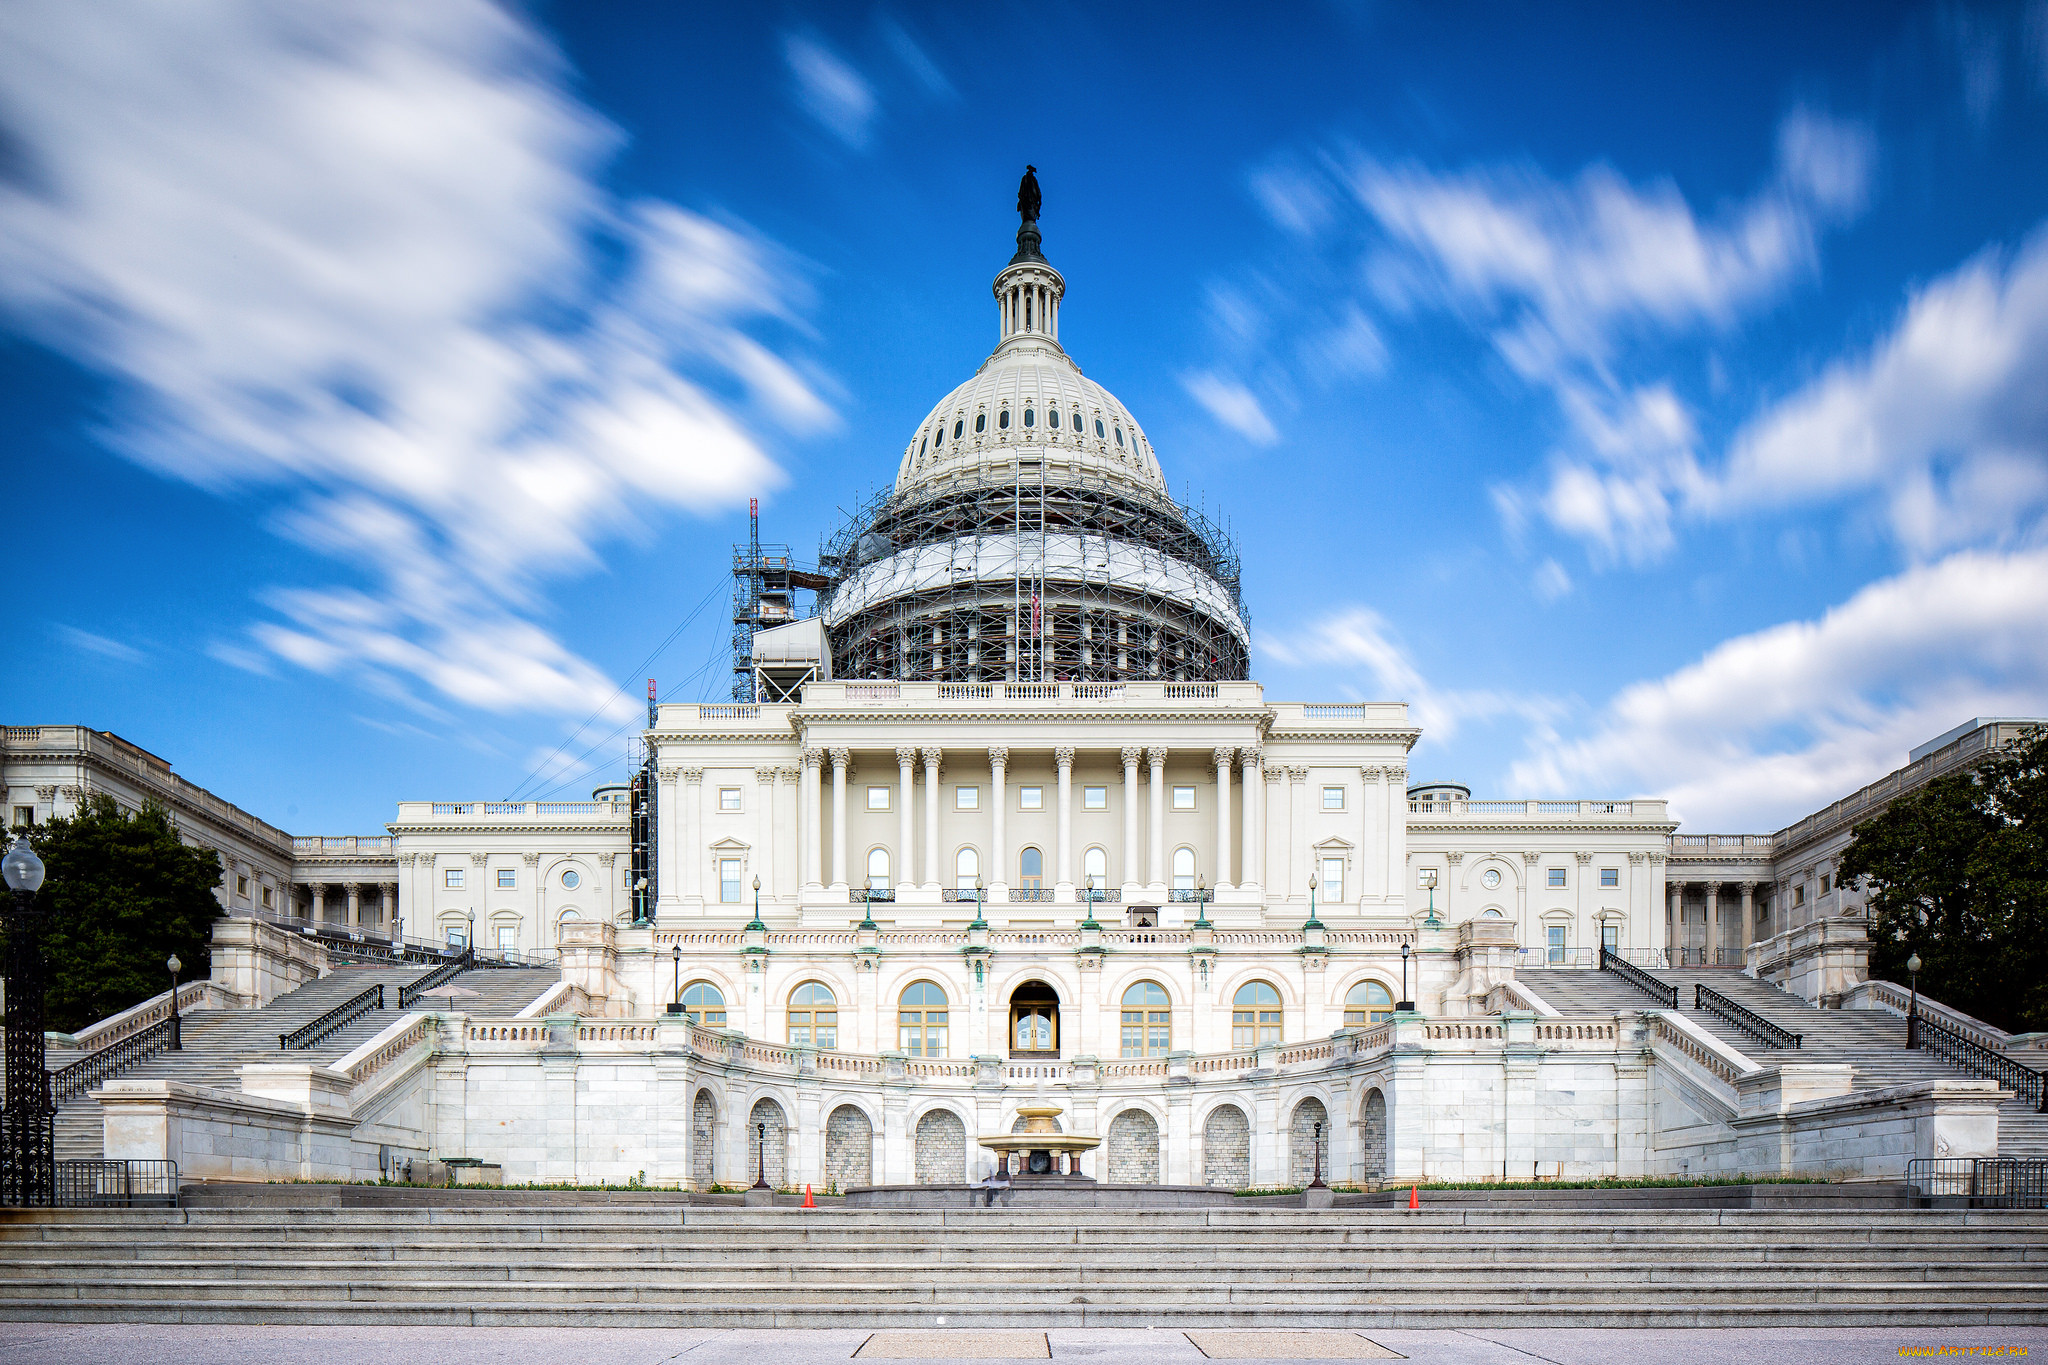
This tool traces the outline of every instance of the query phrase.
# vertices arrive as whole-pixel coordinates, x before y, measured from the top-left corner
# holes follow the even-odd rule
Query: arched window
[[[1154,982],[1144,981],[1132,985],[1124,994],[1121,1006],[1121,1056],[1127,1058],[1164,1057],[1171,1047],[1171,1024],[1170,1001],[1164,989]]]
[[[1233,999],[1232,1026],[1232,1048],[1238,1050],[1248,1050],[1259,1045],[1281,1042],[1282,1018],[1280,997],[1274,987],[1262,981],[1252,981],[1239,988]]]
[[[976,884],[979,879],[979,862],[977,849],[967,847],[959,850],[956,856],[956,889],[971,892],[976,889]]]
[[[681,1000],[683,1011],[692,1023],[707,1027],[722,1028],[726,1026],[726,1009],[721,990],[711,983],[699,980],[687,986],[682,993]]]
[[[868,889],[873,890],[881,890],[889,887],[889,854],[886,849],[877,847],[871,850],[868,855]]]
[[[1345,999],[1344,1022],[1345,1027],[1354,1027],[1385,1022],[1390,1019],[1394,1002],[1388,990],[1378,982],[1364,981],[1352,986]]]
[[[580,912],[574,908],[570,908],[563,911],[559,917],[559,923],[565,924],[580,920]]]
[[[1033,408],[1027,406],[1024,411],[1023,418],[1023,425],[1027,428],[1033,427],[1035,423],[1035,412]]]
[[[1195,888],[1196,868],[1195,852],[1190,848],[1182,847],[1175,850],[1173,857],[1173,889],[1191,891]]]
[[[1115,428],[1115,438],[1117,445],[1121,448],[1124,444],[1124,436],[1119,426]]]
[[[929,437],[920,442],[919,453],[918,452],[920,461],[925,454],[929,446]]]
[[[1010,423],[1010,415],[1008,409],[1003,409],[998,416],[998,425],[999,429],[1007,430]]]
[[[953,431],[953,439],[957,441],[962,438],[964,425],[964,419],[955,423]],[[977,430],[980,430],[979,423],[980,419],[978,418]]]
[[[899,1049],[910,1057],[941,1057],[946,1055],[946,1037],[948,1018],[948,1002],[943,989],[934,982],[920,981],[906,988],[899,999]]]
[[[1071,425],[1073,430],[1077,433],[1083,431],[1083,419],[1081,414],[1076,410],[1071,415]]]
[[[1090,847],[1084,851],[1083,860],[1084,886],[1091,886],[1099,890],[1108,886],[1106,851],[1099,847]]]
[[[1020,853],[1020,884],[1022,888],[1036,890],[1043,888],[1043,855],[1041,850],[1035,847],[1027,846]]]
[[[975,424],[975,430],[978,434],[985,431],[986,423],[986,412],[977,413]]]
[[[816,981],[800,985],[791,995],[788,1013],[788,1042],[793,1045],[809,1044],[822,1049],[836,1048],[836,998],[829,987]]]
[[[1098,417],[1094,423],[1095,434],[1099,440],[1105,436],[1104,424]]]

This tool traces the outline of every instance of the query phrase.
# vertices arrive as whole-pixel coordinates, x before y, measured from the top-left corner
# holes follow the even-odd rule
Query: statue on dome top
[[[1024,222],[1036,222],[1042,202],[1041,190],[1035,175],[1035,166],[1028,165],[1020,183],[1018,192],[1017,209]]]

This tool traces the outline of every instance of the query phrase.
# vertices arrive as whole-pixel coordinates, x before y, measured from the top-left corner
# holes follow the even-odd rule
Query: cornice
[[[1667,836],[1678,828],[1677,822],[1659,821],[1622,822],[1613,820],[1581,820],[1570,817],[1561,817],[1550,821],[1536,819],[1514,822],[1494,820],[1423,823],[1410,819],[1405,827],[1412,833],[1419,831],[1496,831],[1501,832],[1539,830],[1560,831],[1608,831],[1638,833],[1659,832]]]
[[[605,833],[630,834],[630,819],[613,823],[570,825],[532,822],[522,823],[460,823],[407,825],[394,822],[384,827],[393,834],[399,836],[460,832],[468,834],[487,833],[544,833],[548,834]]]

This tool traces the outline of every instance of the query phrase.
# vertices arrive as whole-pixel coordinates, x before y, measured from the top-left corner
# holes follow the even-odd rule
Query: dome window
[[[1071,416],[1071,421],[1072,429],[1077,433],[1083,431],[1083,418],[1077,409]]]
[[[1030,428],[1034,426],[1035,422],[1035,413],[1032,408],[1028,407],[1024,410],[1023,423],[1026,428]]]
[[[1101,419],[1097,418],[1094,423],[1095,434],[1099,440],[1106,435],[1104,425]]]
[[[922,459],[929,445],[929,437],[925,441],[921,441],[919,451],[919,458]]]
[[[1007,430],[1010,423],[1010,415],[1008,409],[1003,409],[999,415],[998,420],[998,428]]]
[[[1116,442],[1121,448],[1124,444],[1124,438],[1120,426],[1115,429],[1115,436]]]
[[[975,432],[980,433],[985,430],[986,422],[986,413],[978,413],[976,418],[975,427]]]
[[[956,422],[953,431],[953,439],[957,441],[962,438],[964,427],[964,419]],[[977,418],[977,430],[981,429],[981,419]]]

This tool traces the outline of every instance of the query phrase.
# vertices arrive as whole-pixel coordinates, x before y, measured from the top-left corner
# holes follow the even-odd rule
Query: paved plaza
[[[184,1326],[0,1323],[0,1365],[180,1365],[202,1353],[211,1365],[324,1365],[342,1359],[418,1359],[445,1365],[560,1365],[654,1365],[675,1360],[695,1365],[800,1365],[851,1360],[1087,1360],[1099,1365],[1150,1365],[1220,1359],[1283,1361],[1401,1358],[1445,1365],[1621,1365],[1625,1362],[1766,1362],[1770,1365],[1829,1365],[1907,1359],[2012,1359],[2048,1349],[2048,1329],[1965,1328],[1902,1332],[1879,1328],[1804,1329],[1480,1330],[1266,1331],[1087,1329],[956,1331],[779,1330]]]

